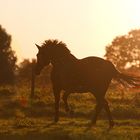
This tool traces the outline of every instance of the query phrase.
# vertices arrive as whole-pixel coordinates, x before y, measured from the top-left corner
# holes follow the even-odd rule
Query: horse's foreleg
[[[57,122],[58,122],[59,118],[59,109],[60,95],[60,90],[56,89],[54,89],[54,93],[55,101],[55,116],[54,121]]]
[[[63,97],[62,98],[64,102],[65,110],[66,112],[70,112],[70,109],[67,101],[69,94],[70,93],[64,92]]]

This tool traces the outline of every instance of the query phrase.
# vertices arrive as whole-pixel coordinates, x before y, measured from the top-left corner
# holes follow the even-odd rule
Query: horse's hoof
[[[74,113],[74,111],[73,110],[70,110],[66,111],[66,112],[68,116],[69,117],[73,117]]]
[[[71,111],[70,109],[69,114],[71,117],[74,113],[74,111],[72,110]]]
[[[111,122],[110,123],[108,130],[110,130],[114,127],[115,123],[113,121]]]
[[[93,128],[95,128],[96,123],[91,122],[89,123],[88,123],[86,128],[85,131],[86,132],[92,129]]]
[[[54,121],[56,123],[60,120],[57,118],[55,118]]]
[[[90,121],[92,122],[88,123],[88,127],[91,128],[95,126],[96,126],[96,122]]]

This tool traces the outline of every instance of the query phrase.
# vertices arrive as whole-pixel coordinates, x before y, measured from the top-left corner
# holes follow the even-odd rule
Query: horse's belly
[[[90,80],[87,81],[83,79],[80,79],[74,78],[72,79],[62,80],[61,87],[65,90],[71,92],[78,92],[79,93],[86,92],[90,91],[93,87],[93,82],[89,81]]]
[[[74,86],[64,87],[64,90],[70,93],[75,93],[73,92],[80,93],[89,92],[90,90],[91,89],[84,86],[76,85],[78,86]]]

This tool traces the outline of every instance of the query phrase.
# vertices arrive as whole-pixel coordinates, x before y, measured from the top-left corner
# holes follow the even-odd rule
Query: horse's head
[[[47,40],[41,45],[43,46],[40,46],[36,44],[36,45],[38,49],[37,58],[36,71],[35,69],[36,74],[40,74],[41,71],[44,67],[45,66],[49,64],[51,62],[52,64],[61,63],[59,62],[63,60],[61,59],[65,60],[63,59],[70,54],[70,52],[68,48],[67,49],[66,44],[60,41],[60,42],[57,40]]]
[[[42,69],[50,63],[50,55],[49,51],[48,51],[43,47],[38,46],[40,45],[34,44],[37,46],[38,50],[38,52],[36,56],[37,56],[37,63],[35,68],[35,72],[38,76],[39,75]]]

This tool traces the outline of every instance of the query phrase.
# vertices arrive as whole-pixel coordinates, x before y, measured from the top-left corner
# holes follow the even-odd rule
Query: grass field
[[[61,121],[55,125],[50,119],[46,118],[25,118],[23,119],[18,120],[12,119],[2,119],[0,122],[0,138],[5,140],[10,139],[14,140],[19,139],[23,140],[28,139],[30,140],[32,137],[34,140],[38,139],[43,140],[43,139],[54,140],[92,140],[96,139],[101,140],[139,140],[140,138],[140,121],[136,120],[116,120],[117,125],[111,130],[109,132],[107,129],[107,122],[103,120],[99,120],[96,127],[90,128],[92,129],[87,129],[88,123],[90,122],[85,119],[74,118],[72,119],[61,118]]]
[[[103,110],[100,116],[96,126],[89,128],[90,120],[94,112],[95,103],[95,99],[92,95],[88,93],[82,94],[71,94],[69,99],[69,103],[74,112],[72,116],[64,112],[64,105],[61,100],[60,107],[60,121],[57,123],[53,123],[54,106],[54,102],[53,95],[51,89],[41,88],[35,90],[35,98],[32,100],[29,99],[30,91],[28,87],[1,87],[0,90],[0,140],[23,140],[27,139],[42,140],[94,140],[140,140],[140,95],[138,90],[128,90],[121,94],[122,91],[118,90],[115,91],[111,89],[108,91],[107,96],[112,114],[116,124],[112,130],[108,131],[108,123],[105,112]]]

